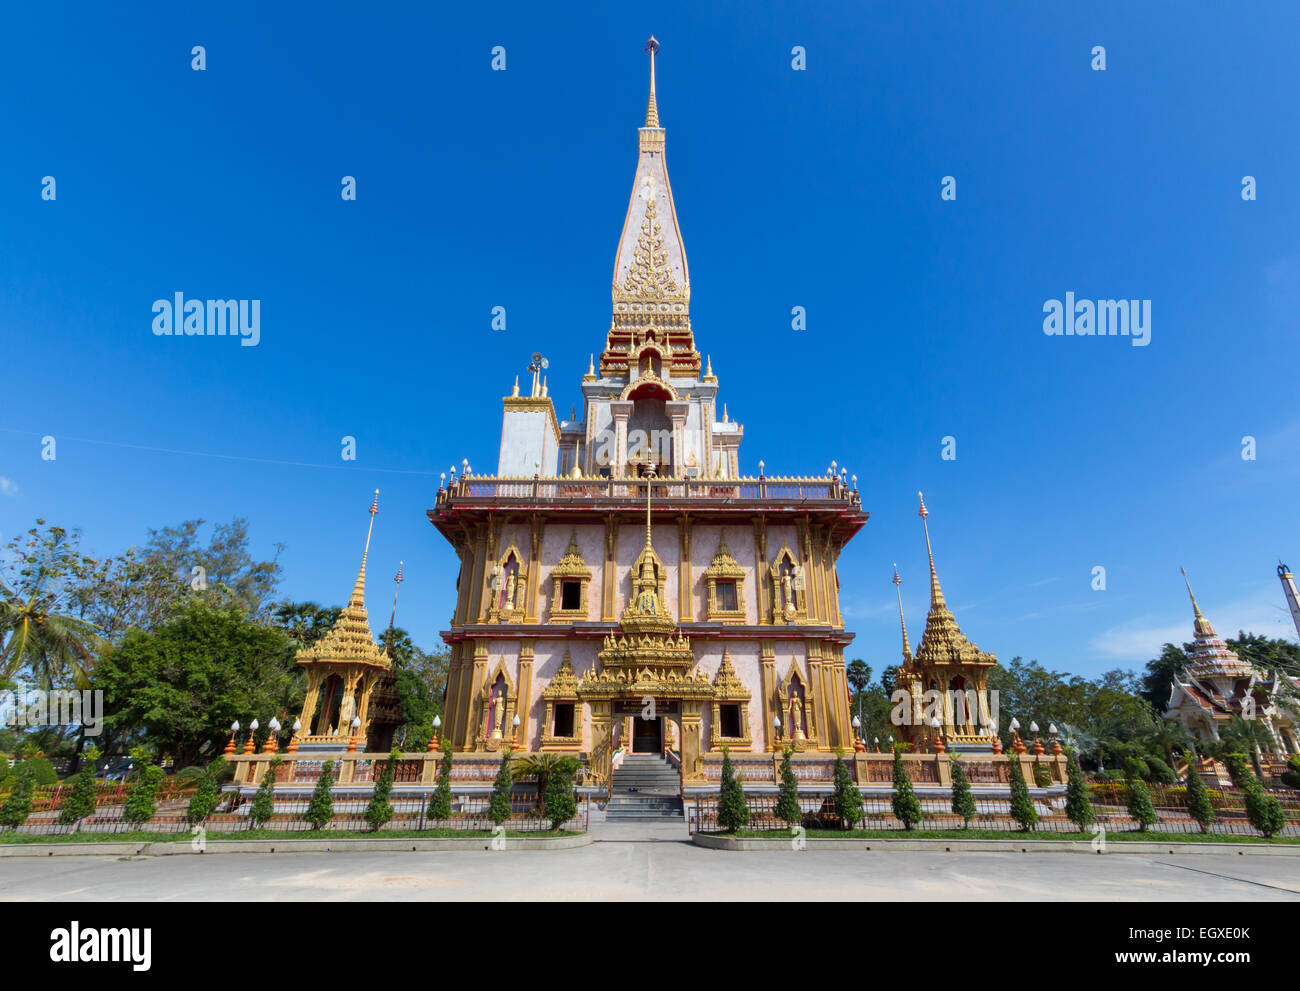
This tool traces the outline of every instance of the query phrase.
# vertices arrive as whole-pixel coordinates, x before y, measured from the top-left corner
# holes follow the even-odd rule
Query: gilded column
[[[530,735],[531,693],[535,652],[535,644],[531,641],[524,641],[520,643],[518,686],[518,714],[521,721],[517,738],[517,744],[525,752],[531,752]]]
[[[821,642],[811,641],[807,644],[806,655],[810,687],[812,693],[819,722],[817,729],[817,746],[819,750],[827,750],[831,748],[833,721],[831,717],[831,711],[824,681],[824,668],[821,652]]]
[[[530,552],[525,614],[525,623],[537,623],[537,608],[541,558],[540,551],[545,525],[539,514],[532,514],[530,521]]]
[[[771,604],[768,576],[765,518],[761,516],[754,518],[756,571],[754,584],[757,595],[758,611],[758,622],[763,625],[771,622],[770,608]]]
[[[615,605],[615,597],[617,577],[617,553],[618,531],[616,517],[612,513],[607,516],[606,525],[606,554],[605,563],[602,573],[602,620],[607,622],[616,620]]]
[[[482,563],[479,568],[478,580],[476,584],[476,593],[478,600],[476,610],[477,622],[485,621],[490,595],[491,570],[496,561],[499,535],[495,513],[490,513],[487,528],[487,536]]]
[[[760,645],[760,660],[762,717],[764,724],[764,738],[768,744],[768,748],[774,750],[779,747],[773,722],[774,708],[776,697],[776,685],[774,643],[770,640],[761,640]]]
[[[691,557],[691,535],[689,515],[684,513],[681,517],[679,523],[680,534],[679,539],[679,621],[688,622],[693,618],[693,579]]]
[[[478,738],[478,698],[485,680],[488,658],[488,641],[484,639],[476,639],[473,643],[473,655],[470,676],[462,680],[462,694],[460,711],[465,715],[458,734],[462,750],[475,750],[480,742]]]

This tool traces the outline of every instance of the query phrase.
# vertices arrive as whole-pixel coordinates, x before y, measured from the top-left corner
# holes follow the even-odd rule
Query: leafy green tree
[[[968,828],[970,823],[977,815],[977,810],[970,784],[961,761],[955,754],[950,763],[952,781],[951,808],[953,813],[961,817],[963,821],[963,829]]]
[[[1076,755],[1072,750],[1067,755],[1067,782],[1065,811],[1067,816],[1081,831],[1085,830],[1093,823],[1095,816],[1089,791]]]
[[[373,832],[390,822],[394,815],[394,810],[389,798],[393,786],[396,767],[400,756],[400,751],[394,746],[385,764],[379,778],[375,783],[372,795],[365,814]]]
[[[551,825],[553,831],[558,830],[576,814],[577,806],[573,778],[578,762],[572,757],[568,757],[548,775],[545,791],[545,814]]]
[[[437,784],[428,804],[427,817],[433,821],[444,821],[450,819],[452,811],[451,792],[451,778],[453,759],[453,751],[449,740],[444,740]]]
[[[324,830],[334,817],[332,793],[333,779],[333,760],[326,760],[322,768],[321,774],[314,789],[306,811],[306,817],[314,830]]]
[[[32,810],[32,792],[35,785],[32,770],[24,764],[14,769],[13,775],[14,781],[10,794],[0,809],[0,824],[15,829],[23,824]]]
[[[264,775],[255,794],[249,816],[252,828],[260,828],[272,819],[274,812],[274,790],[278,769],[282,763],[280,755],[276,752],[267,764]]]
[[[1157,821],[1157,815],[1148,790],[1145,783],[1138,776],[1130,775],[1127,781],[1127,808],[1129,813],[1138,824],[1139,831],[1144,832]]]
[[[20,676],[43,689],[70,685],[85,688],[100,636],[94,624],[77,615],[73,589],[93,570],[97,562],[79,552],[80,533],[55,526],[47,526],[42,518],[25,535],[11,539],[0,558],[6,562],[0,573],[0,677],[8,679]]]
[[[863,816],[863,801],[861,792],[854,780],[841,751],[837,750],[835,754],[835,762],[833,772],[833,781],[834,785],[833,802],[836,813],[846,829],[851,829]]]
[[[550,776],[566,769],[571,778],[579,766],[577,762],[572,756],[550,753],[524,754],[513,759],[511,771],[513,781],[532,776],[537,782],[537,807],[541,809],[545,802]]]
[[[775,811],[777,817],[792,827],[802,823],[802,813],[798,798],[798,782],[792,766],[793,749],[787,745],[783,751],[782,761],[780,767],[780,782],[778,798]]]
[[[1008,760],[1010,775],[1010,815],[1020,826],[1022,831],[1031,830],[1037,824],[1039,817],[1034,805],[1024,777],[1020,762],[1014,754]]]
[[[1144,759],[1149,771],[1151,781],[1163,784],[1173,784],[1176,780],[1176,776],[1169,764],[1159,757],[1152,755],[1147,755]]]
[[[81,769],[74,777],[72,789],[60,808],[59,820],[62,825],[78,824],[78,829],[83,820],[94,814],[96,806],[96,790],[95,765],[100,755],[98,749],[92,746]]]
[[[730,759],[728,748],[724,746],[718,809],[718,823],[721,831],[733,833],[748,823],[749,813],[742,785],[736,775]]]
[[[1271,735],[1262,720],[1234,715],[1227,725],[1221,731],[1220,735],[1225,744],[1238,750],[1248,756],[1257,777],[1263,780],[1264,774],[1259,756],[1261,751],[1271,751],[1275,746]]]
[[[337,621],[342,611],[341,607],[325,607],[313,601],[301,602],[284,601],[275,606],[272,616],[272,625],[285,632],[299,649],[309,647],[324,636]]]
[[[1153,710],[1163,712],[1169,701],[1174,678],[1188,663],[1186,651],[1170,643],[1164,643],[1160,656],[1147,663],[1146,670],[1141,683],[1141,696]]]
[[[204,822],[215,810],[220,800],[220,777],[222,769],[226,762],[224,757],[219,756],[212,761],[203,772],[196,790],[190,801],[186,814],[187,821],[194,825]]]
[[[513,784],[510,751],[508,746],[503,752],[501,764],[495,779],[489,805],[488,816],[495,825],[500,826],[510,820],[513,813],[511,799]]]
[[[1286,817],[1278,799],[1264,790],[1257,782],[1253,787],[1247,788],[1244,795],[1244,801],[1247,817],[1253,827],[1260,831],[1265,838],[1270,838],[1286,827]]]
[[[895,745],[893,759],[893,793],[891,801],[893,814],[902,822],[906,830],[911,831],[922,819],[922,810],[911,781],[907,774],[902,757],[902,744]]]
[[[161,767],[155,764],[144,747],[135,747],[130,754],[135,763],[134,779],[125,799],[123,817],[127,822],[142,824],[152,819],[156,812],[158,796],[165,774]]]
[[[132,630],[96,664],[93,687],[104,691],[106,728],[120,732],[142,732],[159,750],[173,756],[179,767],[195,763],[205,754],[220,753],[233,720],[247,721],[250,714],[298,710],[304,695],[303,677],[294,662],[294,643],[281,631],[252,620],[238,608],[215,606],[199,596],[178,606],[174,616],[152,632]]]
[[[50,760],[43,756],[29,756],[22,760],[22,764],[28,768],[33,776],[33,782],[36,787],[47,787],[57,785],[59,780],[56,770]]]
[[[1215,819],[1216,815],[1209,798],[1206,786],[1197,768],[1197,763],[1191,752],[1187,751],[1183,754],[1187,764],[1187,791],[1186,795],[1189,815],[1199,826],[1202,833],[1206,832],[1208,827]]]

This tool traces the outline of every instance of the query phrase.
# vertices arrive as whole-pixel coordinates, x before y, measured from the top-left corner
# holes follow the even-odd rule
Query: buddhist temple
[[[1274,740],[1279,753],[1300,753],[1300,731],[1297,727],[1296,715],[1280,696],[1286,685],[1279,682],[1279,677],[1289,683],[1292,696],[1300,686],[1300,680],[1279,672],[1261,671],[1227,647],[1201,612],[1185,570],[1183,575],[1194,610],[1194,641],[1184,668],[1175,674],[1164,718],[1181,724],[1202,741],[1218,740],[1220,729],[1237,716],[1260,719]]]
[[[682,782],[703,780],[704,756],[721,751],[773,753],[792,743],[806,753],[854,749],[844,651],[852,640],[841,615],[836,563],[845,545],[868,521],[855,483],[833,465],[819,474],[788,477],[741,473],[742,427],[719,404],[720,380],[709,357],[701,360],[691,320],[689,267],[666,164],[666,131],[660,120],[655,75],[656,42],[651,38],[649,95],[628,204],[614,254],[610,322],[598,360],[594,353],[579,384],[581,400],[568,420],[558,418],[540,353],[530,362],[531,382],[522,395],[517,379],[506,396],[496,474],[455,473],[440,489],[428,517],[461,560],[455,608],[444,637],[452,653],[442,730],[457,752],[513,750],[572,752],[586,756],[589,781],[605,783],[623,755],[647,755],[680,768]]]

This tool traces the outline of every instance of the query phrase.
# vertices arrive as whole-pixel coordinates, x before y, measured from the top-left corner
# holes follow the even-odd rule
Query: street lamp
[[[236,749],[235,738],[240,728],[240,724],[237,720],[232,723],[230,728],[231,732],[230,739],[223,752],[228,755],[233,755]]]
[[[936,754],[942,754],[947,750],[943,741],[940,721],[937,715],[931,717],[930,724],[935,733],[934,742],[934,749]]]
[[[435,752],[438,748],[438,731],[441,725],[441,721],[440,716],[435,715],[432,722],[433,730],[431,738],[427,745],[427,752]]]
[[[278,749],[278,734],[282,726],[276,717],[272,717],[268,724],[269,732],[267,739],[263,747],[263,753],[275,753]]]
[[[520,716],[516,713],[512,720],[512,739],[511,741],[512,747],[517,745],[518,730],[521,724]]]
[[[259,723],[257,719],[253,719],[249,725],[249,735],[244,748],[244,753],[251,754],[255,752],[255,748],[254,735],[259,728]]]
[[[778,744],[781,739],[781,729],[782,725],[779,713],[774,715],[773,722],[775,733],[775,740]]]
[[[296,753],[297,747],[297,737],[302,725],[301,720],[296,718],[292,726],[291,738],[287,750],[288,753]]]
[[[354,716],[350,724],[352,732],[349,739],[349,743],[347,749],[348,752],[355,752],[357,749],[357,731],[361,724],[359,716]]]

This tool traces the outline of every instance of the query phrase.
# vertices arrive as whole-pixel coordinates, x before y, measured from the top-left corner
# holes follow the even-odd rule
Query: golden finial
[[[903,652],[903,656],[906,662],[911,663],[912,657],[901,600],[901,579],[899,575],[896,562],[893,567],[894,571],[892,581],[896,585],[896,589],[902,634]]]
[[[646,528],[646,549],[652,549],[651,536],[651,479],[647,478],[647,505]]]
[[[375,489],[372,503],[369,509],[370,520],[361,565],[349,605],[358,605],[364,608],[364,591],[366,562],[373,529],[374,518],[378,511],[378,498],[379,490]]]
[[[1194,608],[1194,612],[1197,619],[1202,619],[1203,617],[1196,600],[1193,592],[1190,587],[1190,582],[1184,567],[1180,567],[1180,571],[1183,575],[1190,598]]]
[[[655,55],[661,46],[652,35],[647,42],[645,48],[650,57],[650,84],[645,126],[659,129],[660,125],[657,110],[655,87]]]
[[[512,397],[518,397],[520,393],[519,390],[520,390],[518,374],[515,378],[512,390]]]
[[[932,606],[938,605],[944,602],[934,563],[930,539],[928,532],[928,524],[926,519],[929,514],[924,502],[923,494],[918,491],[918,496],[920,503],[918,514],[922,519],[926,542],[929,561],[931,580]]]

